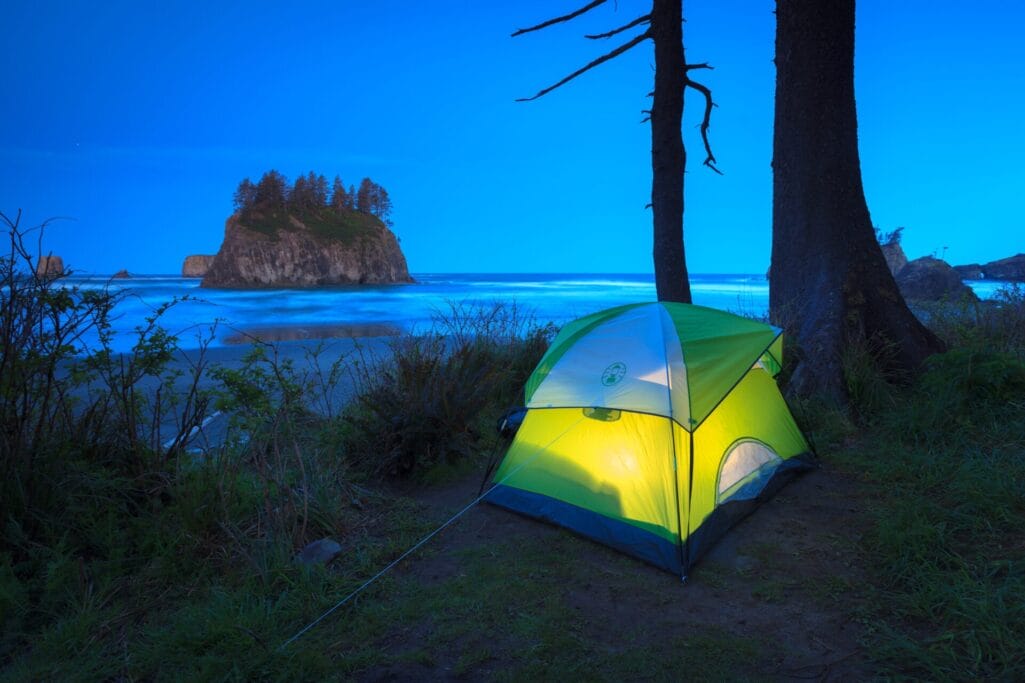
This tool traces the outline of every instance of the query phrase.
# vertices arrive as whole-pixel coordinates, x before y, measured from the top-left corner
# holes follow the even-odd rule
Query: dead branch
[[[518,102],[535,100],[554,90],[595,67],[625,52],[650,37],[650,31],[645,31],[624,44],[596,59],[554,84],[540,91],[532,97],[516,99]]]
[[[707,156],[703,164],[715,172],[720,175],[725,175],[715,166],[716,160],[711,149],[707,132],[710,125],[711,110],[715,105],[713,101],[710,89],[706,86],[700,83],[693,81],[689,77],[685,77],[685,87],[689,87],[703,94],[705,98],[705,108],[702,122],[700,125],[700,130],[702,139]],[[700,68],[711,68],[706,65]]]
[[[650,22],[650,14],[646,14],[624,25],[605,33],[589,35],[585,35],[585,38],[594,40],[601,39],[606,39],[640,24]]]
[[[522,34],[539,30],[555,24],[565,22],[573,19],[605,3],[608,0],[595,0],[587,5],[571,13],[545,21],[540,24],[524,29],[519,29],[510,35],[514,37]]]
[[[707,69],[711,70],[715,68],[711,66],[706,62],[701,62],[703,63],[687,64],[684,66],[685,72],[689,72],[690,70],[703,69]]]

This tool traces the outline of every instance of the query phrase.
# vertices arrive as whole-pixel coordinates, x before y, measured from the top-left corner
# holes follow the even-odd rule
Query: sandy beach
[[[215,391],[224,388],[212,373],[217,369],[236,370],[242,368],[246,358],[259,343],[266,345],[266,358],[280,367],[290,364],[295,378],[304,383],[309,382],[312,389],[305,398],[307,408],[323,415],[336,414],[351,398],[357,379],[352,370],[357,364],[362,367],[370,366],[388,357],[396,336],[338,336],[326,338],[309,338],[310,328],[283,327],[263,328],[259,337],[262,341],[194,349],[177,350],[161,377],[174,377],[170,384],[155,377],[144,377],[136,387],[153,406],[159,400],[165,407],[169,403],[166,398],[169,392],[182,399],[191,390],[197,371],[199,391]],[[210,405],[200,428],[194,429],[189,444],[189,450],[204,451],[218,447],[226,438],[230,416]],[[179,432],[182,411],[179,406],[162,412],[159,439],[166,447]],[[326,381],[336,363],[340,369],[334,382]]]

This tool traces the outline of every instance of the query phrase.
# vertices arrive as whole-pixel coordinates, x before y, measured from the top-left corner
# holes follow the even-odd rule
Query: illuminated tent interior
[[[683,576],[727,529],[773,493],[795,473],[810,466],[809,447],[774,382],[782,357],[782,337],[779,328],[718,310],[692,305],[661,302],[622,306],[593,314],[564,326],[526,385],[526,413],[484,499],[493,504],[556,524]]]

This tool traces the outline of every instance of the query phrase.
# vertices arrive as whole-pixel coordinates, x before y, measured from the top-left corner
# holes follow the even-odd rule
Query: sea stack
[[[330,189],[326,178],[313,172],[297,178],[290,189],[286,177],[271,169],[255,184],[244,178],[235,193],[236,212],[226,220],[224,240],[200,286],[210,288],[251,288],[403,283],[411,282],[405,258],[395,236],[386,223],[392,203],[385,188],[364,177],[358,190],[351,186],[347,189],[337,175]]]
[[[36,268],[36,274],[40,276],[58,276],[64,273],[65,268],[62,257],[51,255],[40,256]]]
[[[393,233],[377,217],[362,215],[351,231],[333,233],[314,229],[293,216],[289,216],[288,229],[280,229],[271,233],[245,224],[238,213],[226,220],[224,242],[202,282],[201,287],[218,288],[305,287],[321,285],[411,283],[405,258]]]
[[[189,278],[200,278],[205,277],[215,257],[214,255],[190,255],[185,258],[182,268],[182,277]]]
[[[902,267],[896,277],[896,281],[903,296],[909,300],[955,300],[959,299],[978,300],[973,290],[962,282],[961,275],[943,260],[927,256],[910,261]]]

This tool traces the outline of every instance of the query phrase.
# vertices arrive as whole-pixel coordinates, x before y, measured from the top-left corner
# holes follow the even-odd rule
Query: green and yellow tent
[[[627,305],[595,313],[565,325],[530,377],[526,387],[526,413],[484,500],[523,514],[555,523],[681,575],[734,523],[781,486],[796,471],[810,467],[809,447],[774,382],[782,359],[782,332],[773,326],[714,309],[694,305],[661,302]]]

